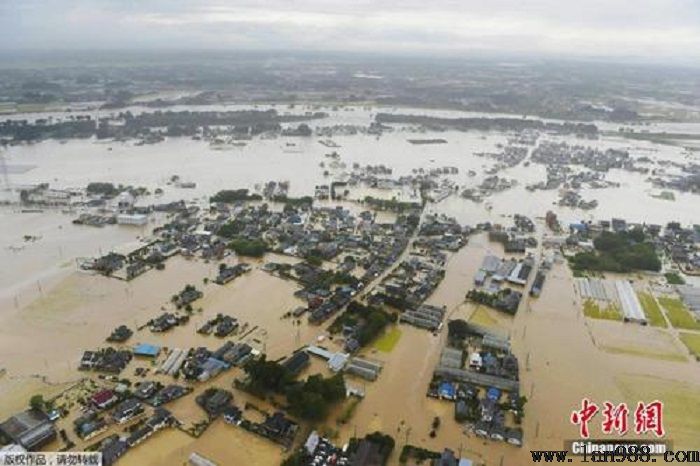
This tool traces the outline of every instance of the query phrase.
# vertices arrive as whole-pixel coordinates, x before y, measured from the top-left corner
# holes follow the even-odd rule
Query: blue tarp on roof
[[[448,382],[444,382],[440,384],[440,386],[438,392],[441,397],[448,398],[454,398],[456,394],[456,390],[454,385]]]
[[[496,388],[492,387],[488,389],[487,393],[487,397],[495,402],[497,402],[499,399],[501,395],[501,391]]]
[[[137,345],[134,349],[134,355],[138,356],[157,357],[160,351],[160,346],[143,343]]]

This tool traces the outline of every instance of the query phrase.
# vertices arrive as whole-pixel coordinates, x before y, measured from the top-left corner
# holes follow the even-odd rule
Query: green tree
[[[458,340],[462,340],[466,338],[469,334],[469,326],[467,322],[461,319],[458,319],[449,321],[448,326],[448,337]]]
[[[32,396],[29,401],[29,404],[32,409],[40,411],[44,411],[46,407],[46,403],[42,395],[38,394]]]

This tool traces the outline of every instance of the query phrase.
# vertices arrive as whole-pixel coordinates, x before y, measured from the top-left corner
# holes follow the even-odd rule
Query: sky
[[[0,50],[145,49],[300,50],[433,54],[448,55],[471,54],[517,54],[578,57],[639,58],[651,61],[692,61],[700,59],[700,0],[341,0],[261,0],[257,1],[187,0],[0,0]]]

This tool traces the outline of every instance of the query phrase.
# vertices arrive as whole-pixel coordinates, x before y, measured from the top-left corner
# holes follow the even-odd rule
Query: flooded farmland
[[[700,428],[683,410],[686,403],[700,398],[700,369],[673,330],[585,318],[570,269],[564,262],[554,263],[540,298],[526,297],[513,317],[464,301],[487,254],[505,256],[502,246],[481,233],[469,237],[467,245],[447,257],[443,279],[425,303],[446,309],[447,319],[459,318],[509,336],[513,351],[519,358],[521,394],[527,397],[524,448],[483,440],[452,419],[454,404],[425,396],[447,338],[447,324],[432,332],[402,324],[399,339],[387,353],[368,345],[357,354],[383,364],[381,375],[374,383],[348,376],[348,382],[366,392],[348,423],[311,426],[333,431],[339,444],[379,430],[394,436],[398,447],[410,443],[440,452],[446,446],[487,465],[521,466],[528,460],[529,450],[559,448],[579,431],[568,419],[584,398],[630,404],[666,395],[668,412],[667,429],[676,446],[695,447]],[[227,257],[224,266],[247,262],[253,270],[224,286],[213,283],[221,262],[175,256],[163,270],[153,270],[129,282],[80,270],[77,260],[131,248],[169,220],[166,215],[156,215],[142,226],[110,225],[99,228],[73,224],[77,210],[54,208],[26,212],[15,204],[0,207],[0,353],[5,374],[0,379],[0,413],[4,416],[22,408],[32,394],[75,382],[81,376],[76,371],[82,351],[100,346],[111,330],[121,324],[141,329],[159,313],[172,309],[171,297],[191,283],[204,291],[187,325],[176,327],[166,334],[138,334],[133,339],[168,348],[218,347],[219,341],[195,331],[218,314],[233,314],[246,328],[236,339],[278,361],[305,345],[317,344],[342,352],[342,343],[331,338],[327,326],[290,318],[289,313],[304,303],[295,294],[302,286],[264,271],[264,262],[299,262],[288,256],[267,254],[264,260]],[[256,192],[270,180],[289,182],[289,196],[312,196],[315,186],[348,179],[353,166],[382,165],[392,168],[394,177],[413,175],[419,168],[457,167],[447,177],[457,188],[442,200],[426,204],[425,214],[445,214],[463,224],[510,224],[515,213],[536,219],[536,234],[542,239],[545,212],[554,210],[562,223],[618,217],[641,223],[698,223],[697,194],[676,193],[674,202],[650,196],[656,192],[643,174],[612,168],[604,179],[620,186],[581,189],[581,196],[599,203],[587,211],[557,205],[558,190],[529,190],[525,187],[546,178],[546,167],[534,163],[501,169],[497,175],[517,181],[513,187],[476,202],[462,197],[458,192],[479,185],[495,162],[478,154],[496,151],[511,135],[504,132],[419,131],[420,137],[445,139],[447,144],[412,144],[407,141],[419,130],[401,125],[383,134],[333,135],[338,155],[334,166],[327,156],[331,150],[315,137],[254,138],[241,145],[214,147],[204,141],[173,137],[157,144],[136,146],[132,141],[54,140],[5,148],[2,154],[8,166],[31,166],[8,175],[11,189],[2,194],[10,199],[23,186],[45,183],[56,189],[81,189],[93,181],[145,187],[152,193],[137,200],[144,205],[183,200],[206,207],[210,196],[221,190],[246,188]],[[171,428],[127,452],[120,464],[182,465],[193,451],[222,464],[277,465],[284,455],[280,446],[217,420],[198,439]],[[681,147],[628,140],[604,133],[598,140],[578,140],[573,137],[542,133],[541,139],[611,149],[626,149],[634,156],[647,156],[653,161],[696,159]],[[340,110],[324,108],[331,116],[312,125],[368,125],[380,108],[347,107]],[[177,401],[172,410],[175,416],[196,424],[205,415],[190,398]],[[319,201],[315,205],[334,207],[339,204],[358,214],[366,207],[356,203],[375,190],[356,188],[343,202]],[[244,372],[237,368],[203,385],[230,388]],[[386,198],[406,202],[414,196],[408,189],[386,192]],[[191,188],[177,187],[172,181],[173,174],[195,185]],[[316,360],[303,374],[329,371]],[[380,212],[379,222],[393,222],[396,216]],[[443,419],[439,430],[430,436],[434,418]],[[234,390],[236,400],[253,400],[247,394]],[[539,261],[544,249],[540,243],[534,252]],[[399,448],[392,455],[390,464],[398,464]]]

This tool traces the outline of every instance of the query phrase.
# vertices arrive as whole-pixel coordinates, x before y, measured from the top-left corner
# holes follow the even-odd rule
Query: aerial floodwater
[[[151,466],[521,466],[539,463],[700,463],[700,25],[697,6],[683,0],[625,2],[527,0],[402,2],[235,1],[119,2],[54,0],[49,2],[2,2],[0,21],[0,465]]]
[[[331,160],[323,156],[334,150],[318,143],[318,138],[280,137],[250,140],[245,145],[217,144],[186,138],[168,138],[163,143],[138,145],[134,141],[56,140],[5,148],[3,154],[7,167],[26,167],[7,176],[15,187],[45,183],[56,189],[79,189],[91,182],[107,182],[162,189],[162,193],[138,200],[145,205],[180,200],[205,201],[217,191],[234,187],[253,189],[271,180],[288,181],[291,196],[311,195],[315,185],[347,179],[353,165],[384,165],[392,168],[394,176],[410,175],[414,170],[451,166],[458,167],[459,173],[449,178],[456,186],[467,188],[478,186],[485,176],[467,177],[469,170],[482,173],[497,163],[478,154],[498,152],[498,145],[506,145],[510,135],[505,132],[420,131],[421,138],[440,136],[448,144],[414,145],[407,141],[416,135],[416,127],[399,127],[380,136],[368,134],[344,135],[341,126],[367,127],[377,113],[388,112],[456,117],[483,117],[487,115],[464,112],[372,107],[343,107],[337,110],[315,104],[312,110],[328,112],[330,116],[318,121],[319,127],[338,127],[341,134],[333,137],[342,159],[334,168],[320,168],[318,163]],[[21,288],[37,290],[37,282],[66,267],[77,256],[89,256],[138,238],[144,232],[143,228],[84,229],[70,224],[70,215],[59,211],[34,213],[6,207],[2,212],[2,262],[9,265],[0,272],[2,298],[11,300],[27,292]],[[672,220],[691,225],[697,218],[697,196],[690,193],[677,194],[674,203],[651,195],[657,191],[647,180],[649,175],[612,168],[604,178],[620,186],[581,189],[581,197],[599,202],[594,210],[555,208],[565,223],[621,217],[636,221],[664,224]],[[432,211],[453,216],[463,223],[501,222],[515,213],[535,217],[557,206],[558,190],[528,191],[526,187],[546,177],[546,166],[532,163],[525,167],[522,163],[499,171],[498,175],[518,182],[511,189],[496,193],[485,202],[476,203],[455,194],[429,207]],[[541,140],[608,149],[626,150],[632,155],[648,157],[652,162],[694,160],[682,147],[627,140],[614,134],[594,140],[580,140],[572,136],[542,135]],[[62,113],[8,115],[13,119],[66,118]],[[178,189],[169,182],[173,174],[197,185],[189,189]],[[245,110],[253,106],[227,105],[205,109],[209,111]],[[43,241],[27,246],[22,244],[24,234],[41,235]],[[679,125],[679,130],[700,135],[700,125]],[[113,111],[97,110],[83,113],[94,118],[117,113]],[[260,106],[254,108],[294,112],[285,105]],[[202,111],[203,107],[172,107],[171,111]],[[673,132],[675,125],[665,123],[662,130]],[[137,107],[124,109],[136,113],[147,110]],[[312,107],[297,106],[297,110],[311,111]]]
[[[3,355],[2,410],[11,414],[37,393],[63,404],[67,421],[82,422],[68,406],[98,389],[116,390],[120,384],[86,377],[80,353],[100,346],[112,330],[123,324],[138,333],[129,342],[149,343],[163,350],[221,346],[198,330],[214,317],[229,314],[245,324],[232,340],[247,343],[270,360],[282,360],[305,346],[347,351],[347,336],[315,322],[287,317],[308,304],[297,283],[269,274],[268,263],[296,265],[305,259],[294,249],[280,249],[260,259],[226,254],[203,260],[185,251],[167,260],[167,266],[131,279],[109,278],[86,267],[94,258],[149,248],[179,216],[154,206],[180,202],[207,211],[216,194],[234,189],[262,195],[247,202],[253,210],[269,200],[272,211],[287,212],[289,199],[313,198],[313,209],[341,208],[354,217],[373,207],[369,198],[385,200],[390,208],[374,212],[376,222],[396,222],[401,214],[390,204],[420,207],[422,223],[469,225],[467,244],[439,254],[435,245],[426,250],[440,258],[442,276],[424,302],[445,314],[439,321],[464,321],[506,343],[520,362],[519,394],[527,400],[526,415],[505,418],[509,443],[484,438],[482,423],[455,423],[453,395],[430,390],[447,390],[439,370],[455,342],[446,324],[427,330],[404,324],[392,324],[379,336],[349,353],[383,367],[375,382],[347,374],[345,382],[362,396],[332,408],[324,425],[314,420],[297,437],[317,430],[337,444],[375,432],[385,432],[401,443],[439,452],[447,445],[478,463],[520,465],[534,448],[556,448],[577,435],[567,416],[584,398],[632,403],[666,394],[666,421],[676,443],[690,446],[699,429],[683,412],[685,403],[700,395],[700,371],[682,369],[693,364],[683,344],[664,329],[616,322],[591,318],[585,311],[590,304],[562,257],[559,225],[592,225],[615,218],[642,225],[691,224],[698,221],[697,194],[677,191],[671,198],[652,182],[653,175],[681,176],[683,166],[697,157],[685,147],[623,137],[611,123],[599,122],[595,137],[544,130],[466,130],[409,123],[383,123],[375,130],[378,115],[420,115],[426,118],[494,118],[488,114],[401,107],[263,104],[168,108],[172,111],[273,111],[279,114],[323,114],[307,120],[313,134],[301,136],[283,131],[243,137],[203,135],[166,137],[157,142],[113,138],[51,139],[5,147],[2,152],[6,184],[0,224],[1,242],[0,351]],[[245,373],[240,368],[201,383],[185,382],[189,395],[167,405],[179,428],[160,432],[142,446],[134,443],[119,461],[124,464],[179,464],[195,453],[223,464],[278,464],[287,455],[273,442],[208,418],[195,401],[213,387],[228,388]],[[528,298],[505,314],[470,298],[469,290],[489,276],[487,255],[523,261],[515,237],[532,236],[524,263],[538,266],[547,283],[539,299]],[[192,285],[204,291],[188,324],[153,334],[153,318],[172,307],[169,297]],[[98,184],[138,188],[127,209],[134,221],[91,225],[124,196],[96,204],[88,186]],[[616,153],[633,162],[604,168],[591,175],[589,162],[574,160],[564,171],[564,184],[547,187],[562,168],[550,158],[569,153],[604,158]],[[367,283],[360,302],[376,305],[384,295],[384,309],[403,310],[387,289],[404,275],[389,271]],[[246,406],[245,417],[263,422],[272,398],[257,398],[240,386],[233,395],[237,406]],[[638,296],[671,300],[661,277],[635,275]],[[229,285],[211,284],[221,267],[244,262],[253,268]],[[178,357],[165,354],[149,364],[154,374],[136,376],[135,385],[150,380],[166,386],[170,377],[157,368]],[[72,193],[70,202],[31,202],[39,185],[56,193]],[[149,108],[131,107],[118,110],[84,110],[92,119],[117,118],[119,113],[146,114]],[[68,113],[12,114],[10,119],[61,121]],[[80,435],[74,440],[82,450],[115,430],[108,422],[99,437]],[[508,243],[495,241],[494,225],[513,226],[515,234]],[[335,373],[314,357],[305,372],[331,376]],[[700,126],[663,124],[664,132],[698,131]],[[344,266],[343,253],[323,261],[330,270]],[[345,192],[330,199],[323,189],[338,184]],[[212,235],[206,221],[189,231]],[[304,207],[299,214],[311,227],[311,211]],[[416,186],[416,176],[430,181],[429,188]],[[283,191],[284,198],[276,198],[270,187]],[[499,289],[493,275],[491,289]]]

